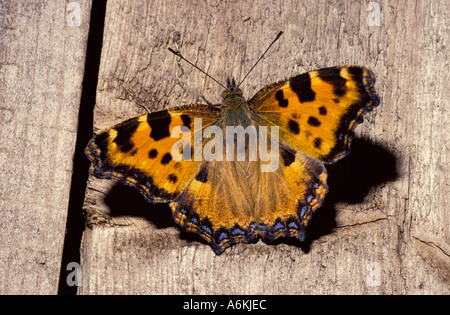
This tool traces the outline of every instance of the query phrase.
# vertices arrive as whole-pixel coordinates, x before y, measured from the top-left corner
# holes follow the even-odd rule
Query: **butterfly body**
[[[247,101],[243,98],[241,90],[231,80],[222,95],[223,100],[220,106],[196,104],[179,106],[137,117],[103,131],[91,140],[86,149],[87,156],[94,164],[96,177],[113,179],[135,187],[151,202],[165,202],[170,204],[175,222],[188,231],[197,233],[211,244],[214,251],[219,255],[226,248],[239,242],[251,242],[260,237],[268,241],[281,237],[295,237],[303,241],[305,234],[305,229],[315,210],[321,206],[328,190],[325,163],[333,163],[348,154],[356,125],[362,122],[362,116],[380,103],[374,89],[375,80],[372,71],[356,66],[341,66],[316,70],[271,84],[263,88]],[[175,130],[182,127],[189,132],[183,134],[183,147],[177,146],[181,133],[174,137]]]
[[[222,111],[220,117],[223,122],[225,126],[233,126],[237,125],[248,126],[250,123],[251,117],[250,119],[251,113],[247,102],[245,99],[241,90],[235,86],[234,79],[228,81],[227,90],[223,91],[221,95],[223,100],[221,106]]]

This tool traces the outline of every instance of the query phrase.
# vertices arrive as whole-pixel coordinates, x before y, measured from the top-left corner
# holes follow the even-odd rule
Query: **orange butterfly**
[[[268,241],[281,237],[292,236],[304,241],[306,227],[314,211],[321,206],[328,189],[326,182],[327,173],[323,163],[334,163],[348,154],[356,125],[362,122],[364,114],[380,104],[374,89],[375,77],[370,70],[356,66],[340,66],[312,71],[271,84],[263,88],[247,101],[242,96],[242,92],[232,79],[222,94],[223,102],[219,105],[195,104],[181,106],[155,112],[128,120],[101,132],[90,141],[85,152],[94,165],[95,177],[113,179],[134,187],[142,193],[150,203],[161,202],[170,204],[175,222],[187,231],[195,232],[210,243],[216,254],[220,254],[228,247],[240,242],[252,242],[260,237]],[[229,138],[227,132],[233,128],[235,132],[239,125],[244,133],[243,142],[239,144],[237,132]],[[258,146],[251,143],[255,135],[259,141],[259,147],[267,150],[266,159],[262,151],[252,152]],[[278,161],[274,168],[265,169],[272,161]]]

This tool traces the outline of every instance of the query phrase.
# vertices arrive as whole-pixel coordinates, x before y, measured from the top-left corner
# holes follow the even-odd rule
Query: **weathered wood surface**
[[[72,172],[73,158],[77,129],[87,36],[89,28],[90,1],[78,1],[79,8],[70,7],[66,1],[5,1],[0,3],[0,241],[0,294],[57,294]]]
[[[130,293],[187,294],[426,294],[449,293],[450,274],[448,159],[449,147],[448,107],[444,102],[450,98],[448,63],[449,62],[449,1],[380,1],[380,25],[372,15],[377,8],[365,1],[232,1],[184,2],[162,1],[108,1],[95,114],[96,131],[145,112],[142,103],[151,110],[201,101],[200,95],[213,102],[219,102],[220,87],[197,71],[165,50],[167,45],[177,48],[189,59],[223,82],[227,76],[241,78],[281,28],[286,33],[255,69],[243,86],[244,95],[251,97],[260,87],[283,78],[317,68],[345,64],[355,64],[370,67],[377,75],[376,88],[382,100],[381,105],[358,128],[351,155],[329,168],[330,192],[324,205],[311,223],[308,240],[303,244],[290,239],[274,245],[262,243],[237,245],[217,257],[209,246],[190,234],[182,233],[173,225],[168,207],[147,205],[139,193],[128,187],[90,176],[85,202],[90,227],[83,233],[80,294]]]

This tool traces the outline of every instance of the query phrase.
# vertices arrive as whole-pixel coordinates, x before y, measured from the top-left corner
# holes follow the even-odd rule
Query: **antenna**
[[[208,77],[227,90],[229,89],[226,87],[211,76],[203,70],[198,67],[194,64],[182,56],[180,52],[176,51],[169,47],[166,47],[170,52],[184,60],[195,68],[203,73]]]
[[[256,62],[253,66],[248,72],[245,76],[240,82],[237,86],[237,88],[239,87],[248,76],[250,73],[264,56],[274,43],[280,38],[283,33],[283,30],[281,30],[276,37],[271,43],[261,56]]]
[[[180,52],[173,49],[169,47],[166,47],[170,52],[179,57],[201,72],[214,81],[222,87],[228,91],[230,90],[222,84],[211,76],[206,72],[182,56]],[[277,35],[276,37],[271,43],[261,56],[236,87],[237,88],[241,85],[255,67],[264,56],[274,43],[280,38],[284,31],[280,31]]]

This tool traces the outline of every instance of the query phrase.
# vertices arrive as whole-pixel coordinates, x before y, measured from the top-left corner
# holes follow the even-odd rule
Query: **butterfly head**
[[[227,89],[223,91],[221,95],[224,101],[223,102],[225,106],[228,106],[232,104],[238,104],[242,102],[243,101],[245,101],[242,96],[243,94],[241,89],[236,86],[236,83],[234,79],[229,79],[228,77],[227,82]]]

